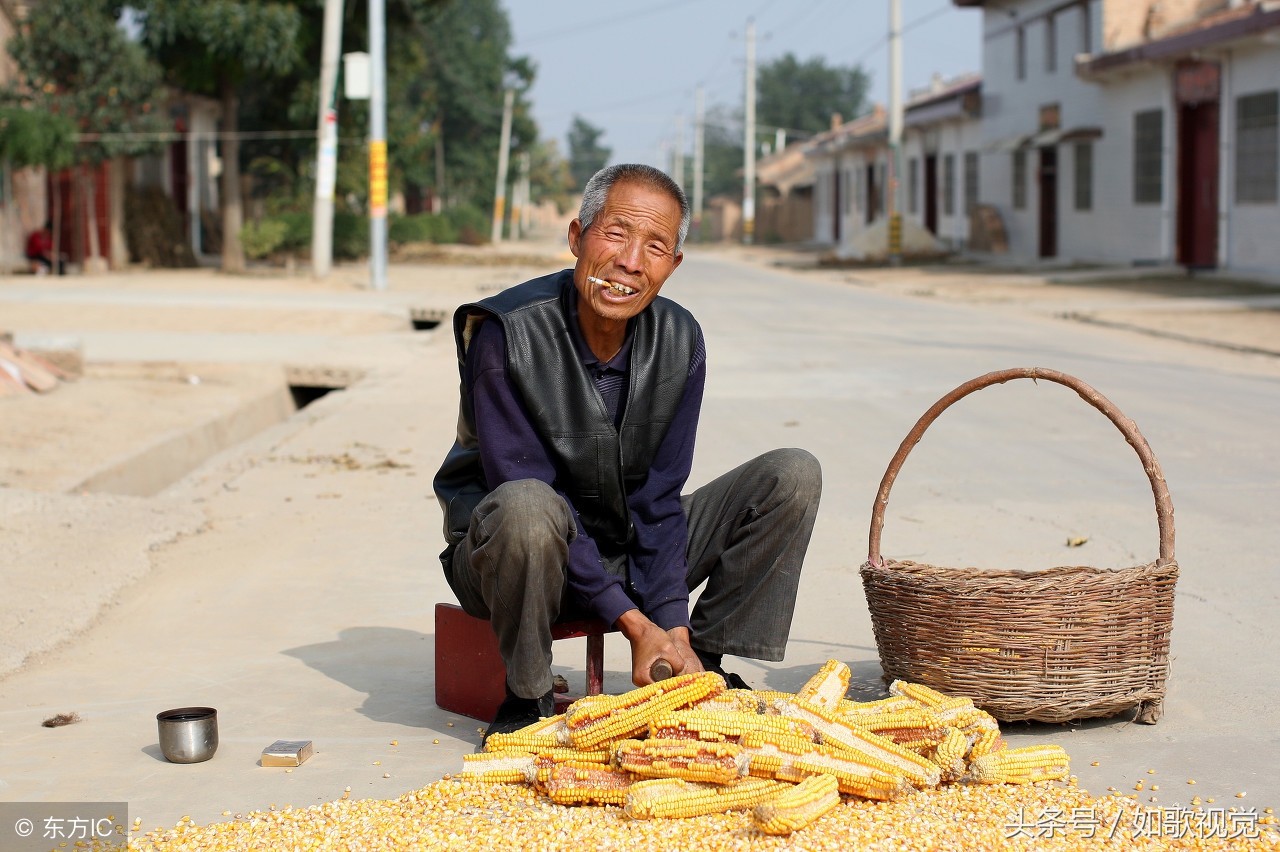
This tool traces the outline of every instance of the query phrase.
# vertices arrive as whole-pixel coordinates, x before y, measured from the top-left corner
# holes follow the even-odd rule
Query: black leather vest
[[[578,298],[571,269],[523,283],[475,304],[462,305],[453,317],[462,383],[457,439],[432,483],[444,513],[447,549],[441,556],[448,575],[453,550],[468,532],[472,511],[490,490],[481,464],[472,406],[465,383],[465,358],[470,341],[482,322],[495,318],[505,329],[507,374],[518,391],[557,471],[555,486],[569,497],[583,525],[606,557],[623,554],[634,535],[626,496],[642,485],[681,400],[697,341],[697,325],[691,314],[672,301],[659,297],[634,319],[628,390],[622,424],[617,429],[579,355],[569,328],[571,300]]]

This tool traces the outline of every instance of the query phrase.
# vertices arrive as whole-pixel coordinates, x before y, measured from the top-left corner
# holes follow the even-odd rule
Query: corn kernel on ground
[[[174,828],[133,837],[128,846],[134,852],[162,852],[244,850],[514,850],[605,850],[609,849],[758,850],[801,848],[808,850],[1031,850],[1224,850],[1280,850],[1280,835],[1263,824],[1246,830],[1258,837],[1212,837],[1207,822],[1198,834],[1191,824],[1183,838],[1141,822],[1142,805],[1122,797],[1093,798],[1084,791],[1058,784],[1007,786],[958,785],[915,793],[891,804],[849,799],[795,835],[774,837],[757,830],[748,810],[676,820],[632,821],[618,807],[560,806],[526,786],[487,784],[457,779],[438,782],[393,800],[340,800],[312,807],[250,813],[242,820],[198,826],[186,820]],[[1042,815],[1053,809],[1065,815],[1088,813],[1099,822],[1092,840],[1068,825],[1051,830]]]

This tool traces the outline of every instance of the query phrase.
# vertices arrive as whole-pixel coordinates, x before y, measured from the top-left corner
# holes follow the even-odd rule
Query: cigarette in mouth
[[[612,289],[615,292],[622,295],[630,295],[635,293],[635,290],[627,286],[608,281],[599,278],[588,276],[587,281]]]

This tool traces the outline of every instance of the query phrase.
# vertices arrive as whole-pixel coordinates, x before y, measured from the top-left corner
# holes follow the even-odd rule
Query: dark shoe
[[[712,671],[722,676],[726,682],[727,688],[732,689],[752,690],[752,689],[737,673],[725,672],[719,665],[706,670]]]
[[[490,735],[497,733],[510,733],[533,724],[544,718],[555,715],[555,703],[553,691],[537,699],[523,698],[515,695],[508,689],[507,696],[499,707],[493,720],[485,732],[481,745],[482,749]]]

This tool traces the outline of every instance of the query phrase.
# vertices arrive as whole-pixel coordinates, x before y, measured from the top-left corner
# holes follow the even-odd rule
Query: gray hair
[[[585,187],[578,217],[583,230],[589,227],[604,207],[609,193],[613,186],[620,182],[633,181],[663,192],[677,202],[681,210],[681,219],[674,254],[680,252],[689,230],[691,217],[691,206],[680,186],[664,172],[648,165],[631,163],[613,165],[600,170],[590,178]]]

